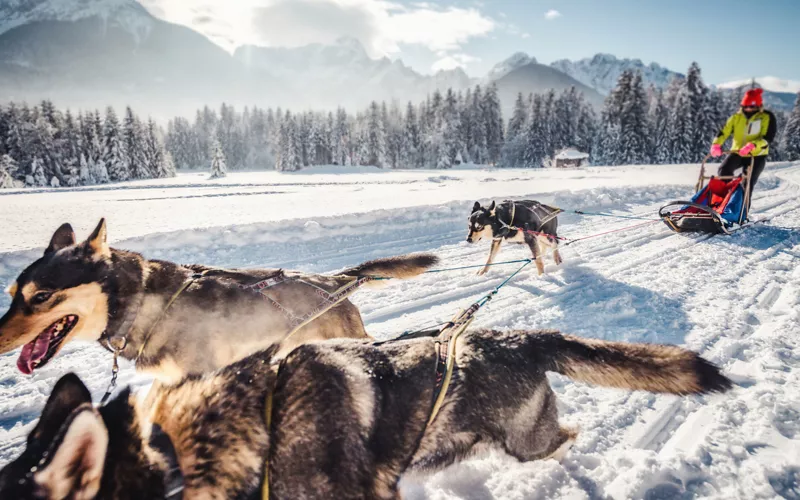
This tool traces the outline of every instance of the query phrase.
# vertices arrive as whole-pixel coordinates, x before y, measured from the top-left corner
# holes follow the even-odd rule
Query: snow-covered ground
[[[401,484],[406,499],[755,498],[800,498],[800,228],[800,168],[799,164],[771,164],[763,174],[753,202],[754,217],[771,217],[770,221],[730,236],[675,235],[658,223],[579,242],[561,249],[566,263],[558,268],[549,261],[543,278],[530,266],[480,312],[476,325],[503,328],[554,328],[588,337],[683,344],[724,367],[739,385],[727,395],[684,398],[596,388],[551,376],[564,422],[581,428],[579,439],[566,460],[522,463],[500,453],[473,458],[426,479],[408,478]],[[5,223],[0,245],[0,285],[6,285],[39,254],[57,225],[69,220],[83,237],[106,215],[113,246],[137,250],[149,257],[226,266],[289,267],[325,273],[375,257],[418,251],[436,251],[447,267],[484,263],[489,243],[466,244],[466,219],[474,201],[527,196],[565,208],[652,216],[663,201],[687,197],[696,178],[697,166],[651,166],[545,171],[470,169],[447,171],[380,172],[367,169],[317,171],[313,174],[235,173],[222,180],[206,181],[207,174],[185,174],[174,179],[68,191],[0,193],[0,215]],[[497,266],[483,278],[470,271],[433,274],[377,290],[362,290],[354,296],[373,335],[380,338],[447,319],[498,284],[514,267]],[[17,372],[14,353],[0,357],[0,465],[16,455],[57,377],[69,370],[79,373],[98,398],[107,385],[110,358],[100,347],[85,344],[67,346],[60,356],[29,378]],[[560,234],[574,238],[631,225],[638,221],[566,214],[559,217]],[[524,258],[530,254],[521,246],[505,245],[499,260]],[[121,383],[148,384],[126,363]]]

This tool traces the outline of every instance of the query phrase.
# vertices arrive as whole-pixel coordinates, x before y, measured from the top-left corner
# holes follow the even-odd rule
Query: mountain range
[[[578,61],[560,60],[547,66],[520,52],[497,64],[484,78],[471,78],[460,68],[425,76],[397,60],[371,58],[357,39],[344,37],[329,45],[313,44],[297,48],[241,46],[232,55],[193,29],[159,20],[134,0],[1,0],[0,5],[0,95],[0,99],[37,101],[48,97],[61,105],[79,108],[131,105],[162,120],[177,114],[190,115],[204,105],[215,107],[224,102],[236,105],[280,106],[295,109],[332,109],[337,106],[362,107],[372,100],[420,101],[436,89],[462,90],[475,85],[495,82],[507,114],[518,92],[539,94],[552,88],[559,91],[575,85],[598,110],[622,71],[630,68],[641,72],[645,81],[664,88],[674,76],[682,76],[654,63],[647,66],[638,59],[619,59],[606,53]],[[785,102],[792,103],[793,95],[784,93]]]

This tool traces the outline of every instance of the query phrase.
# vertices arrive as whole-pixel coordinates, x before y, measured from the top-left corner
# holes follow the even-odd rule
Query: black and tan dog
[[[106,224],[102,220],[87,241],[78,243],[72,229],[67,223],[57,230],[42,257],[24,270],[9,288],[12,300],[9,310],[0,320],[0,355],[22,346],[17,365],[22,372],[29,373],[50,361],[66,343],[75,339],[107,341],[110,337],[124,338],[126,343],[120,354],[125,358],[135,360],[137,369],[151,371],[160,381],[171,382],[187,374],[211,371],[281,341],[305,319],[323,311],[284,343],[282,354],[305,342],[339,337],[368,338],[358,309],[346,298],[324,313],[324,291],[339,290],[361,276],[408,278],[419,274],[437,261],[436,256],[421,254],[374,260],[332,276],[268,269],[226,270],[195,265],[185,266],[163,261],[145,259],[140,254],[109,248],[106,238]]]
[[[433,372],[437,361],[433,338],[373,344],[344,339],[303,345],[291,352],[276,369],[271,363],[274,346],[209,375],[189,377],[175,386],[160,388],[150,399],[151,407],[136,409],[137,399],[126,392],[104,407],[94,410],[88,391],[73,374],[58,382],[22,455],[0,472],[0,497],[20,499],[152,499],[175,498],[166,492],[182,483],[184,498],[221,499],[259,499],[268,473],[269,499],[399,499],[398,480],[404,472],[429,472],[454,463],[484,445],[499,448],[522,461],[563,456],[577,432],[559,426],[555,397],[545,373],[552,370],[576,380],[603,386],[684,395],[728,390],[732,384],[716,367],[690,351],[675,346],[636,344],[583,339],[550,331],[469,331],[458,339],[453,381],[436,418],[428,425],[436,382]],[[168,470],[179,463],[180,475]]]
[[[493,239],[488,260],[485,267],[478,272],[479,276],[485,274],[488,270],[500,248],[503,241],[528,244],[540,275],[544,273],[543,255],[548,249],[552,249],[555,263],[560,266],[562,260],[558,250],[557,217],[559,210],[532,200],[515,201],[507,200],[497,205],[493,200],[489,207],[481,207],[480,202],[475,202],[469,219],[469,233],[466,240],[470,243],[476,243],[485,237]]]

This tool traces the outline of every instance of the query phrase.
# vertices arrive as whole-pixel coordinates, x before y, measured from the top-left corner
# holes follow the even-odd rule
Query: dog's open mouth
[[[46,364],[55,354],[68,333],[74,328],[78,320],[78,316],[74,315],[67,315],[53,324],[37,336],[34,340],[23,346],[22,350],[17,362],[18,369],[25,374],[30,374],[36,369]]]

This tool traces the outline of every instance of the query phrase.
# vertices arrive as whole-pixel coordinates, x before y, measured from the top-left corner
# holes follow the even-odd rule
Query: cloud
[[[453,54],[439,53],[441,58],[434,63],[431,68],[434,72],[445,70],[451,70],[457,68],[464,68],[468,63],[480,61],[480,59],[464,53],[457,53]]]
[[[544,15],[545,19],[549,20],[553,20],[562,16],[562,15],[559,11],[554,9],[549,9]]]
[[[200,31],[230,51],[237,45],[250,44],[283,47],[293,47],[316,43],[329,43],[342,37],[358,38],[372,57],[397,54],[403,45],[417,45],[435,52],[444,51],[458,53],[470,39],[488,35],[497,28],[497,23],[475,7],[440,6],[429,3],[402,4],[386,0],[230,0],[226,2],[215,0],[139,0],[152,13],[168,21],[186,25]],[[454,55],[452,61],[463,60],[463,55]]]

